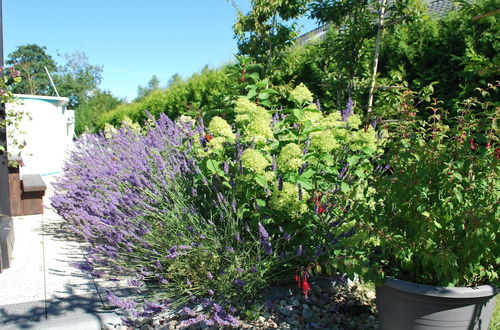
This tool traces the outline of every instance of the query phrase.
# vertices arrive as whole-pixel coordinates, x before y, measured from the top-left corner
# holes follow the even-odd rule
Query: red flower
[[[303,293],[306,298],[308,297],[308,294],[311,289],[306,277],[305,276],[302,282],[302,289]]]
[[[474,139],[470,139],[470,146],[471,150],[475,150],[476,148],[475,142]]]
[[[318,213],[321,214],[325,212],[325,210],[323,206],[320,206],[318,209]]]

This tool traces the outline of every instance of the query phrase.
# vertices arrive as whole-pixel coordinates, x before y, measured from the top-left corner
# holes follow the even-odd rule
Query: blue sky
[[[218,67],[232,60],[237,50],[236,42],[233,38],[232,26],[236,19],[236,13],[229,0],[146,0],[140,1],[120,0],[3,0],[4,58],[18,46],[33,43],[47,47],[47,51],[57,61],[62,64],[64,59],[56,54],[64,54],[82,50],[88,57],[91,64],[103,66],[103,78],[101,88],[109,90],[115,95],[132,100],[136,95],[138,84],[145,85],[153,74],[159,75],[162,85],[165,85],[173,74],[177,73],[186,78],[207,64],[212,67]],[[237,0],[236,4],[246,13],[250,8],[250,0]],[[302,19],[303,30],[307,31],[315,27],[315,23]]]

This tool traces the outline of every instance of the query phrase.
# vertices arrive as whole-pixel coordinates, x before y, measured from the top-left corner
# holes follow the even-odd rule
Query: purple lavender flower
[[[234,253],[235,252],[233,248],[229,246],[225,246],[225,250],[229,253]]]
[[[310,142],[310,137],[307,137],[309,138],[305,141],[304,145],[305,143],[305,146],[303,152],[304,155],[308,155],[307,154],[309,150]],[[302,171],[304,170],[303,168]]]
[[[212,296],[216,293],[212,290],[212,289],[210,289],[206,292],[210,293],[208,294]]]
[[[132,309],[136,307],[137,303],[131,300],[127,300],[119,298],[113,293],[111,291],[107,290],[106,292],[108,300],[111,304],[117,307],[125,309]]]
[[[187,307],[184,307],[182,310],[182,312],[186,315],[193,317],[197,315],[196,312],[191,309]]]
[[[235,237],[237,241],[237,242],[241,242],[242,240],[239,232],[238,231],[235,235]]]
[[[161,312],[164,308],[162,305],[150,302],[145,302],[144,307],[145,312],[152,314],[150,315],[155,315]]]
[[[285,232],[283,234],[283,239],[286,241],[290,241],[291,237],[291,235],[289,233]]]
[[[279,121],[279,115],[277,112],[273,115],[272,120],[272,126],[275,126]]]
[[[349,167],[349,164],[346,164],[341,170],[338,175],[338,177],[341,181],[342,180],[347,176],[347,172]]]
[[[321,105],[319,99],[317,99],[316,103],[318,111],[322,112],[320,111],[322,111]]]
[[[78,269],[89,273],[93,271],[94,268],[90,262],[86,261],[85,262],[77,263],[73,263],[72,265]]]
[[[272,157],[272,171],[276,171],[277,167],[276,160],[276,155],[273,154]]]
[[[266,230],[263,225],[259,222],[258,224],[258,228],[261,240],[268,240],[269,238],[269,236]]]
[[[138,280],[134,279],[132,279],[127,281],[128,285],[136,287],[140,287],[142,286],[142,282]]]
[[[280,174],[278,177],[278,190],[281,191],[282,191],[283,187],[283,178]]]
[[[229,161],[225,161],[223,165],[223,169],[226,174],[230,173],[229,172]]]
[[[238,279],[237,278],[234,282],[234,284],[240,287],[242,287],[246,285],[246,282],[242,280]]]
[[[350,117],[353,113],[353,102],[351,97],[349,97],[347,102],[346,107],[342,112],[341,110],[342,120],[343,122],[347,121],[347,118]]]
[[[271,255],[273,251],[272,248],[271,242],[269,240],[269,235],[262,224],[259,221],[258,226],[260,237],[260,242],[265,253],[269,255]]]
[[[320,246],[319,245],[316,249],[315,254],[316,257],[320,257],[323,253],[323,248]]]
[[[207,278],[210,280],[214,279],[213,278],[213,276],[211,272],[208,272],[207,274]]]
[[[240,267],[238,267],[237,270],[239,273],[244,273],[244,270]]]

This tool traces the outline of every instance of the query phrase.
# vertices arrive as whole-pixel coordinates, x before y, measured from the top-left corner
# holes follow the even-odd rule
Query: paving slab
[[[76,238],[72,232],[66,227],[62,218],[58,216],[50,206],[50,197],[54,194],[50,184],[54,177],[44,177],[48,188],[44,200],[44,214],[12,217],[16,241],[12,253],[12,261],[9,268],[0,273],[0,330],[19,329],[83,329],[88,330],[106,328],[113,329],[118,326],[126,312],[118,309],[113,311],[106,298],[106,290],[112,290],[117,296],[125,297],[138,292],[128,286],[125,280],[113,281],[95,278],[90,274],[75,267],[75,264],[84,261],[85,244]]]

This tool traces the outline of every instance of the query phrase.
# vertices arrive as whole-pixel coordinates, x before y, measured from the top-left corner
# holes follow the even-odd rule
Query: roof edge
[[[14,98],[25,99],[29,99],[45,101],[50,103],[54,103],[58,106],[64,106],[68,104],[69,102],[69,98],[65,97],[46,96],[38,95],[18,94],[14,94]]]

